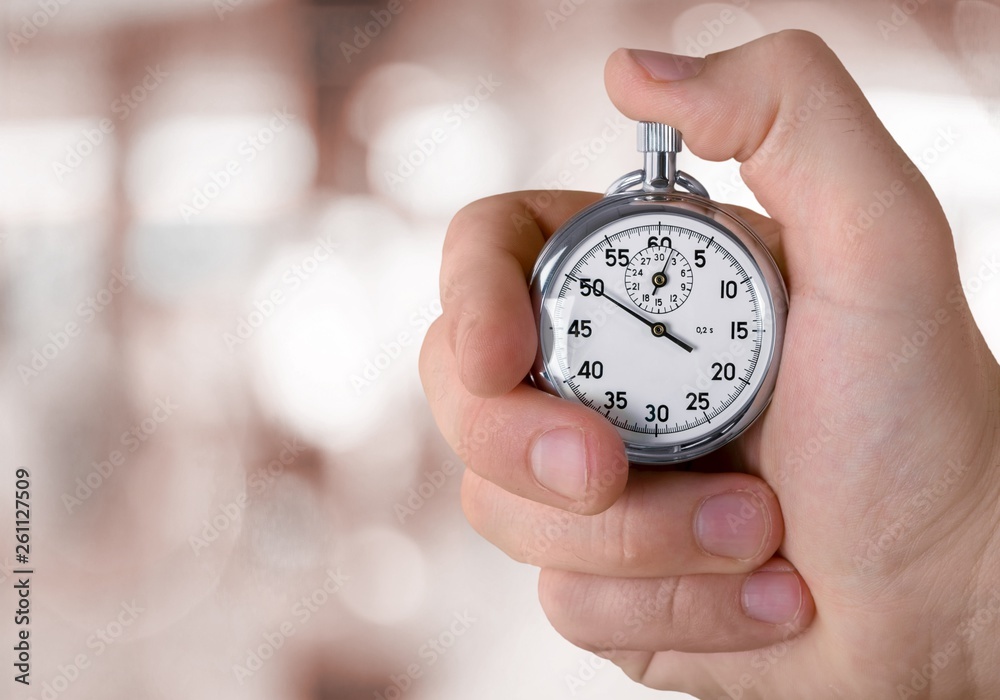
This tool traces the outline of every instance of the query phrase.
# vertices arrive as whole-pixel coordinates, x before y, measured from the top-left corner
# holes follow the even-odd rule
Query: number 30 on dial
[[[687,460],[716,449],[743,431],[765,407],[773,388],[781,345],[787,301],[782,281],[770,255],[746,224],[705,198],[675,192],[658,198],[630,195],[604,199],[566,224],[548,243],[537,263],[531,286],[539,329],[539,352],[532,375],[537,386],[596,410],[619,429],[632,462],[661,463]]]

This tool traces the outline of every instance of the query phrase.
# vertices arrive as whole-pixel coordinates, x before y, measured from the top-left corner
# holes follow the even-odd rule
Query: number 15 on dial
[[[532,376],[538,387],[596,410],[619,429],[631,462],[664,463],[691,459],[717,449],[747,428],[766,406],[774,387],[788,302],[780,274],[767,251],[747,224],[704,196],[670,191],[620,192],[609,196],[574,217],[550,239],[537,262],[531,285],[539,332],[539,350]]]

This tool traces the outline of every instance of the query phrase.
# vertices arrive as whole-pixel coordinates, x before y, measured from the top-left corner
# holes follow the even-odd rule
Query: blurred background
[[[705,55],[789,26],[815,30],[841,55],[887,125],[934,186],[952,222],[966,294],[995,351],[1000,350],[1000,305],[997,156],[1000,152],[1000,3],[983,1],[689,2],[550,0],[348,0],[313,3],[263,0],[3,0],[0,60],[0,441],[3,455],[0,606],[12,611],[14,469],[27,467],[32,483],[32,686],[26,689],[3,678],[4,698],[344,700],[687,697],[637,688],[612,664],[571,646],[550,629],[535,598],[536,570],[512,562],[472,533],[458,507],[461,464],[435,431],[415,374],[419,344],[440,308],[436,283],[441,244],[450,215],[474,198],[509,190],[552,186],[599,190],[637,165],[632,124],[618,115],[604,94],[602,71],[607,55],[620,45]],[[757,207],[731,163],[704,163],[685,153],[681,162],[717,199]],[[3,648],[15,632],[4,613]]]

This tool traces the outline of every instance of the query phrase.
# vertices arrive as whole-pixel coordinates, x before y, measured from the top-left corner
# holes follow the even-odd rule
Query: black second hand
[[[657,324],[652,322],[605,293],[598,295],[604,297],[620,308],[652,328]],[[660,324],[663,328],[663,336],[676,344],[689,353],[693,351],[693,347],[666,331],[665,327],[662,323]]]

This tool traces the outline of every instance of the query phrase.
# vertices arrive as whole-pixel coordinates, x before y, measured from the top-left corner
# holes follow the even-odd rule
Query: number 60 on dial
[[[606,197],[572,218],[548,241],[536,264],[531,283],[539,334],[539,350],[531,376],[538,387],[592,408],[617,427],[631,462],[664,463],[689,460],[717,449],[747,428],[766,406],[774,389],[781,350],[788,299],[780,274],[768,251],[746,223],[709,199],[700,183],[674,167],[680,134],[662,124],[639,123],[639,146],[646,159],[645,168],[622,177]],[[682,185],[692,193],[677,192],[676,185]]]

